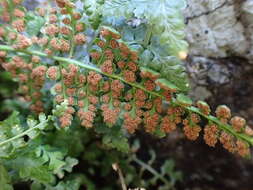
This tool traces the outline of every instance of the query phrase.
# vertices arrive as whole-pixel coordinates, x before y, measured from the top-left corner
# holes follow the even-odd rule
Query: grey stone
[[[188,6],[184,13],[187,24],[186,27],[186,38],[190,45],[189,52],[190,55],[216,58],[224,58],[232,55],[244,57],[252,61],[253,55],[253,0],[210,0],[188,0]]]

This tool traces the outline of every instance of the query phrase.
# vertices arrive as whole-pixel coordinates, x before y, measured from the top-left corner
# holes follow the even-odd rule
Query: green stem
[[[73,10],[72,8],[68,8],[67,10],[68,12],[71,16],[71,27],[72,29],[70,39],[70,49],[69,58],[72,58],[74,53],[75,45],[74,38],[76,31],[75,29],[76,21],[73,16]]]
[[[172,184],[163,176],[161,175],[154,169],[149,165],[148,165],[142,161],[140,160],[134,155],[132,158],[132,160],[138,164],[143,168],[147,170],[151,173],[156,177],[160,179],[165,184],[168,189],[168,190],[173,188]]]
[[[17,52],[44,57],[47,57],[63,63],[74,64],[83,68],[90,70],[95,71],[106,76],[110,78],[117,79],[123,82],[124,83],[134,87],[142,90],[154,96],[164,98],[162,95],[156,92],[150,91],[145,88],[145,87],[138,84],[129,82],[117,75],[104,73],[98,68],[94,66],[87,64],[81,62],[73,59],[55,56],[49,56],[46,54],[38,51],[24,50],[18,50],[6,45],[0,45],[0,50],[5,51],[12,51]],[[186,106],[181,104],[176,101],[176,99],[173,99],[171,103],[178,106],[185,108],[187,110],[198,114],[217,125],[220,129],[225,131],[233,135],[242,140],[247,142],[251,145],[253,145],[253,138],[247,135],[239,133],[236,132],[230,125],[221,123],[216,117],[210,115],[206,115],[201,112],[198,108],[191,106]]]
[[[75,45],[74,37],[75,35],[75,22],[73,16],[71,16],[71,29],[72,27],[71,37],[70,41],[71,47],[69,55],[69,58],[72,58],[74,53]]]
[[[44,125],[44,124],[48,122],[48,120],[46,120],[37,125],[25,131],[24,132],[17,135],[2,142],[0,142],[0,146],[2,146],[8,143],[24,136],[27,135],[27,134],[35,129],[39,128]]]
[[[152,25],[148,25],[146,34],[143,44],[144,47],[147,47],[149,44],[152,34],[152,28],[153,26]]]
[[[8,9],[9,7],[9,10],[8,10],[10,14],[10,22],[8,23],[12,23],[14,17],[13,12],[15,11],[13,11],[15,7],[12,1],[9,0],[7,1],[9,5]]]
[[[121,187],[122,185],[122,190],[127,190],[127,188],[123,174],[122,170],[121,169],[117,163],[116,163],[113,165],[117,168],[115,168],[117,173],[118,173],[120,179]]]
[[[67,95],[66,97],[66,88],[63,80],[63,76],[62,71],[63,67],[60,63],[59,65],[60,71],[60,77],[62,90],[63,94],[63,98],[66,99]]]

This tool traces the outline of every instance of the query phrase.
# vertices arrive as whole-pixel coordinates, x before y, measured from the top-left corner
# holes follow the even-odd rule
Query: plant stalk
[[[121,187],[122,185],[122,190],[127,190],[127,188],[123,174],[122,170],[121,169],[117,163],[113,164],[114,171],[115,169],[118,174],[120,179]]]
[[[0,142],[0,146],[2,146],[8,143],[24,136],[27,135],[27,134],[35,129],[39,128],[43,125],[48,122],[48,119],[31,128],[25,131],[24,132],[17,135],[2,142]]]
[[[165,177],[161,175],[154,169],[150,166],[145,163],[139,159],[134,155],[132,158],[132,160],[138,164],[142,167],[149,171],[151,173],[162,181],[163,181],[163,182],[166,186],[169,189],[167,190],[172,189],[172,185],[171,184]]]
[[[153,26],[152,25],[148,25],[146,34],[143,44],[143,45],[146,49],[148,45],[149,45],[152,34],[152,30]]]

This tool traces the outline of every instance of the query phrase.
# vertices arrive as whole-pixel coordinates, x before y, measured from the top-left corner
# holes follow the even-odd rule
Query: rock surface
[[[246,58],[251,62],[253,62],[253,1],[251,0],[188,0],[188,6],[184,13],[186,20],[187,27],[186,28],[186,38],[190,45],[190,55],[217,58],[225,58],[234,55]]]

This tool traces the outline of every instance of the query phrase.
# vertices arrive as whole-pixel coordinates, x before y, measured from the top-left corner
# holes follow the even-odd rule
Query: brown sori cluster
[[[218,134],[219,136],[218,131],[219,133],[218,127],[214,124],[210,124],[212,125],[206,125],[204,129],[204,139],[206,143],[207,144],[212,147],[216,147],[215,146],[218,140]]]
[[[201,121],[200,120],[199,116],[193,113],[192,113],[190,114],[189,114],[188,118],[183,121],[184,128],[183,128],[185,136],[190,140],[196,140],[198,137],[201,130],[201,127],[197,124]]]
[[[221,122],[226,124],[230,118],[230,122],[234,130],[234,131],[247,134],[247,135],[252,136],[253,134],[253,132],[251,128],[246,125],[246,122],[244,118],[237,116],[235,116],[231,118],[231,113],[230,109],[226,106],[222,105],[217,108],[215,114],[216,112],[216,116],[221,120]],[[225,148],[231,152],[238,152],[241,156],[245,156],[249,155],[249,149],[248,145],[244,142],[240,140],[237,140],[237,142],[234,141],[236,141],[235,137],[233,137],[230,135],[224,132],[223,131],[220,137],[220,142],[223,144],[224,148]]]
[[[224,148],[233,153],[237,153],[242,156],[248,156],[250,152],[249,147],[246,142],[240,140],[228,133],[228,131],[220,130],[217,125],[213,124],[212,124],[205,126],[204,133],[204,139],[207,144],[212,147],[214,147],[219,139]],[[250,127],[246,125],[246,122],[244,118],[237,116],[235,116],[231,118],[231,113],[230,109],[226,106],[224,105],[220,105],[222,106],[218,106],[215,112],[217,117],[221,122],[224,125],[228,126],[227,124],[230,119],[230,124],[232,125],[233,129],[235,132],[244,133],[249,136],[253,136],[253,131]],[[208,115],[210,114],[210,108],[205,102],[199,101],[198,103],[197,101],[197,106],[203,114]]]
[[[74,37],[74,40],[77,45],[83,45],[86,41],[86,36],[84,34],[80,33],[78,35],[77,33]]]
[[[144,125],[146,132],[152,133],[153,132],[156,130],[157,126],[159,126],[159,122],[160,118],[159,114],[155,113],[152,114],[151,112],[145,112],[144,115]]]
[[[133,133],[136,131],[139,125],[142,121],[142,119],[140,117],[136,116],[135,112],[133,115],[135,116],[130,115],[132,114],[128,112],[127,111],[124,115],[124,121],[123,126],[128,132],[132,134]]]
[[[18,34],[16,42],[13,46],[15,49],[25,49],[32,45],[32,41],[30,39],[23,35]]]
[[[163,118],[161,124],[161,130],[165,132],[165,133],[169,133],[175,130],[177,125],[178,124],[182,122],[182,117],[184,114],[184,110],[180,107],[169,107],[167,113],[168,114],[164,117]]]
[[[36,91],[32,93],[31,96],[33,100],[33,103],[30,107],[31,110],[37,113],[43,112],[44,111],[43,107],[43,103],[41,100],[42,94],[40,91],[44,85],[45,81],[45,77],[47,69],[47,67],[43,65],[39,65],[41,66],[34,67],[30,76],[30,80],[32,85],[30,86],[31,90],[32,91]]]
[[[6,62],[2,62],[2,64],[3,68],[12,74],[12,76],[18,80],[20,84],[20,90],[23,95],[24,95],[24,99],[28,102],[32,102],[31,103],[30,107],[32,111],[36,113],[40,113],[44,111],[43,106],[43,102],[41,101],[42,95],[41,91],[39,90],[43,87],[45,80],[45,74],[48,68],[44,66],[39,64],[40,59],[39,61],[34,64],[33,62],[35,58],[26,60],[21,57],[17,56],[15,56],[10,59],[8,58]]]
[[[175,122],[171,121],[171,117],[169,116],[165,116],[167,117],[163,117],[161,123],[161,130],[166,133],[169,133],[175,130],[177,126]]]
[[[16,31],[6,35],[7,33],[4,28],[0,28],[0,37],[10,39],[14,48],[19,49],[25,49],[33,45],[38,45],[49,55],[59,52],[61,53],[70,52],[70,58],[72,55],[76,45],[83,45],[86,41],[86,37],[83,33],[85,28],[83,23],[78,21],[81,19],[82,15],[74,10],[75,6],[70,0],[57,0],[56,3],[58,7],[49,9],[39,8],[37,11],[38,15],[48,19],[43,29],[41,29],[42,33],[40,37],[34,36],[30,39],[27,36],[17,33],[25,31],[26,25],[24,18],[25,14],[20,4],[22,2],[13,2],[17,5],[15,9],[11,11],[7,1],[1,1],[1,4],[4,8],[4,14],[1,18],[6,22],[9,22]],[[87,104],[83,103],[89,101],[91,113],[95,111],[93,104],[95,104],[97,98],[95,96],[86,97],[87,101],[85,99],[85,88],[83,88],[86,82],[86,76],[80,73],[78,67],[74,65],[50,66],[47,70],[47,67],[40,64],[40,58],[32,55],[31,63],[27,64],[20,58],[14,58],[11,63],[4,62],[3,65],[6,69],[12,73],[14,77],[17,77],[21,83],[21,89],[25,94],[25,99],[32,102],[31,107],[32,110],[38,113],[43,111],[43,103],[40,101],[36,101],[41,99],[41,94],[39,91],[43,86],[45,79],[45,73],[50,80],[56,80],[60,79],[61,81],[55,85],[55,90],[56,94],[55,99],[55,103],[60,103],[67,99],[70,108],[61,116],[60,121],[62,128],[71,125],[72,116],[74,113],[72,105],[78,105],[83,109]],[[89,90],[93,91],[99,88],[95,83],[102,78],[100,75],[96,73],[88,75]],[[1,57],[6,56],[2,51]],[[13,16],[8,14],[13,11]],[[59,17],[59,13],[63,16]],[[47,13],[49,17],[45,17]]]
[[[244,157],[245,156],[249,156],[250,154],[250,150],[248,145],[244,142],[240,140],[238,140],[237,139],[236,144],[237,151],[239,155]]]
[[[48,68],[47,73],[48,78],[50,78],[52,80],[57,80],[59,76],[59,71],[57,70],[59,70],[57,66],[52,66]]]
[[[97,109],[95,104],[98,104],[98,99],[95,95],[97,94],[95,93],[98,88],[99,82],[101,79],[101,75],[100,75],[95,72],[89,72],[87,77],[81,73],[79,68],[74,65],[69,65],[68,68],[68,72],[67,69],[62,69],[63,84],[63,88],[59,83],[55,88],[55,92],[56,91],[61,93],[55,97],[57,102],[57,97],[60,97],[59,100],[63,101],[64,97],[69,100],[68,101],[69,105],[73,106],[74,105],[78,106],[78,110],[77,115],[80,119],[81,123],[81,125],[87,128],[91,128],[93,126],[93,122],[96,114],[95,113]]]
[[[68,105],[71,106],[77,105],[78,99],[77,97],[82,98],[85,96],[85,93],[80,90],[80,88],[86,81],[86,77],[82,74],[81,74],[79,69],[76,65],[69,64],[66,68],[62,68],[60,72],[58,72],[58,68],[53,66],[48,69],[47,76],[52,80],[57,80],[59,77],[61,80],[61,82],[57,83],[54,87],[55,92],[57,93],[55,97],[55,99],[56,103],[60,103],[64,101],[64,99],[68,99]],[[62,125],[62,127],[65,127],[70,125],[71,124],[72,116],[70,118],[69,114],[73,114],[74,112],[70,113],[69,111],[66,116],[68,117],[62,117],[62,119],[65,118],[66,123],[70,124],[68,125]],[[83,118],[83,114],[78,112],[77,114],[81,117]],[[84,106],[79,104],[80,108]]]
[[[12,2],[6,0],[2,0],[1,2],[0,0],[0,7],[3,7],[0,18],[2,21],[6,23],[10,23],[13,28],[14,29],[18,32],[24,32],[26,27],[24,18],[25,14],[22,9],[21,2],[23,1],[19,0],[12,0]],[[13,8],[12,3],[17,7]]]
[[[109,81],[104,82],[102,89],[104,93],[102,97],[102,102],[104,103],[101,107],[102,113],[104,120],[104,122],[111,126],[115,124],[119,116],[121,110],[120,105],[121,105],[121,101],[118,99],[121,98],[122,91],[124,88],[124,86],[122,82],[118,80],[111,80]]]
[[[200,111],[206,115],[209,115],[211,111],[211,110],[209,106],[206,102],[200,101],[199,100],[196,104],[196,105],[200,110]]]
[[[61,116],[59,119],[60,123],[60,126],[64,128],[67,127],[69,127],[71,124],[73,117],[72,115],[75,113],[75,109],[73,107],[69,106],[66,110]]]
[[[237,139],[226,131],[222,130],[219,129],[217,125],[214,124],[206,125],[206,126],[204,130],[204,139],[206,143],[207,144],[213,148],[216,144],[218,140],[219,140],[225,149],[226,149],[230,152],[237,153],[242,156],[247,156],[250,152],[247,143],[241,140]],[[218,106],[215,112],[217,117],[224,126],[225,124],[228,128],[229,127],[228,122],[230,119],[230,124],[234,128],[230,130],[234,130],[236,132],[243,133],[249,136],[253,136],[253,131],[250,127],[246,125],[246,122],[244,118],[237,116],[235,116],[231,118],[231,111],[228,107],[224,105],[219,105],[221,106]],[[208,104],[202,101],[198,101],[197,106],[202,113],[206,115],[209,115],[211,110]]]
[[[79,90],[82,85],[82,84],[86,82],[86,77],[80,73],[80,68],[72,64],[69,64],[68,66],[59,70],[59,68],[55,66],[51,66],[47,71],[47,76],[52,80],[62,79],[61,80],[61,82],[57,83],[54,87],[55,93],[56,91],[55,102],[58,104],[63,103],[64,99],[68,100],[68,104],[72,109],[73,110],[73,106],[77,105],[78,100],[77,98],[80,93],[80,98],[82,97],[83,99],[84,95]],[[66,127],[70,125],[72,120],[72,116],[75,112],[76,111],[68,111],[60,118],[60,122],[62,127]],[[79,112],[78,114],[81,116]]]
[[[1,7],[3,7],[3,10],[0,18],[5,22],[10,22],[11,16],[9,13],[10,8],[8,2],[5,0],[1,1],[0,2]]]
[[[56,3],[58,6],[58,8],[52,8],[48,10],[41,8],[37,9],[38,15],[43,16],[43,18],[47,12],[49,14],[48,19],[48,24],[44,27],[44,32],[46,36],[39,38],[34,37],[34,42],[41,46],[43,46],[44,50],[48,55],[52,55],[54,53],[61,52],[70,53],[70,58],[74,51],[75,45],[83,45],[86,41],[86,36],[83,34],[84,30],[84,23],[78,21],[82,18],[81,14],[75,11],[75,4],[68,0],[57,0]],[[63,15],[62,19],[58,18],[58,13]]]
[[[128,46],[123,43],[118,41],[121,37],[118,33],[115,33],[111,31],[106,28],[102,28],[101,32],[100,33],[101,39],[97,40],[97,44],[101,49],[101,51],[99,50],[94,50],[91,54],[92,59],[93,57],[94,62],[100,66],[101,66],[101,70],[105,73],[111,74],[118,68],[122,74],[124,79],[128,82],[135,82],[136,80],[136,73],[138,69],[137,63],[138,59],[138,57],[137,52],[133,51],[128,48]],[[104,56],[101,56],[101,52],[102,50]]]
[[[113,109],[108,106],[110,105],[104,104],[101,107],[102,112],[103,110],[103,114],[104,122],[110,126],[113,126],[116,122],[118,118],[118,114],[120,113],[120,108],[117,108]]]
[[[236,116],[232,118],[231,118],[230,122],[235,131],[240,132],[242,132],[244,130],[246,123],[245,119],[241,117],[237,116]]]
[[[249,156],[250,152],[249,145],[247,144],[243,141],[238,139],[237,141],[236,138],[229,134],[225,132],[222,132],[219,139],[225,149],[226,149],[230,152],[234,153],[238,153],[240,155],[244,157],[247,156]]]
[[[53,66],[48,69],[47,73],[48,77],[52,80],[56,80],[59,78],[62,80],[54,86],[54,89],[57,94],[55,98],[56,103],[60,103],[67,99],[69,106],[77,106],[78,108],[77,116],[78,116],[81,122],[81,125],[87,128],[91,128],[93,126],[93,122],[96,114],[95,113],[97,109],[96,107],[99,101],[96,95],[96,93],[99,88],[99,83],[102,78],[101,75],[95,72],[91,71],[88,73],[87,77],[83,74],[81,72],[80,68],[70,63],[66,68],[62,68],[59,73],[57,67]],[[68,116],[74,113],[69,113],[63,115],[62,119],[64,118],[65,123],[71,124],[72,117]],[[61,126],[66,128],[66,125]],[[57,76],[60,75],[61,77]]]
[[[95,110],[89,109],[86,111],[85,111],[81,109],[78,112],[78,117],[80,118],[81,122],[81,126],[83,126],[87,128],[92,128],[93,126],[94,119],[95,115],[95,111],[94,113]]]
[[[218,118],[219,118],[222,123],[227,123],[228,121],[231,117],[231,113],[230,109],[226,106],[225,105],[222,105],[218,106],[215,112],[217,117]]]
[[[229,152],[234,153],[236,150],[236,145],[234,139],[235,138],[231,135],[223,131],[220,136],[219,139],[225,149],[227,149]]]
[[[88,73],[86,86],[84,83],[85,82],[84,80],[82,84],[84,87],[79,90],[78,101],[78,105],[80,108],[78,112],[79,115],[78,115],[81,121],[81,125],[87,128],[89,128],[93,127],[93,123],[96,115],[97,108],[96,106],[98,105],[99,101],[97,94],[99,87],[100,82],[102,78],[103,77],[99,74],[95,72],[92,71]]]
[[[84,32],[84,23],[78,21],[83,17],[77,12],[74,11],[75,5],[69,0],[56,1],[58,8],[53,8],[49,9],[39,8],[37,10],[38,15],[49,19],[42,30],[42,34],[40,37],[34,36],[30,39],[25,34],[19,34],[20,32],[24,32],[26,28],[26,23],[24,19],[25,13],[20,0],[11,0],[17,7],[9,6],[10,1],[2,0],[0,3],[3,8],[3,14],[0,18],[5,22],[10,22],[11,26],[15,29],[14,32],[9,32],[7,36],[6,28],[0,27],[0,38],[4,38],[12,43],[13,47],[17,49],[25,49],[33,45],[38,45],[42,47],[47,54],[51,55],[57,51],[64,52],[70,52],[71,48],[73,49],[75,45],[83,45],[86,41],[86,36],[81,32]],[[74,105],[74,99],[73,95],[70,95],[74,88],[71,88],[70,85],[75,83],[74,78],[75,72],[71,71],[78,69],[72,65],[67,68],[69,69],[60,69],[56,66],[52,66],[48,69],[44,66],[39,64],[40,62],[40,57],[32,56],[31,63],[24,63],[28,60],[22,60],[22,58],[16,57],[9,63],[6,61],[2,61],[4,68],[12,73],[14,77],[18,78],[21,84],[20,88],[25,95],[25,99],[32,102],[31,109],[36,112],[42,112],[43,103],[40,101],[33,101],[41,98],[41,94],[39,91],[43,86],[45,79],[45,74],[47,71],[47,76],[52,80],[57,80],[62,74],[63,86],[57,85],[59,94],[55,98],[58,103],[62,102],[66,97],[70,105]],[[58,16],[60,12],[63,16],[64,15],[61,21]],[[6,56],[2,51],[1,57]],[[44,16],[48,13],[48,17]],[[61,87],[62,92],[60,92],[60,87]]]

